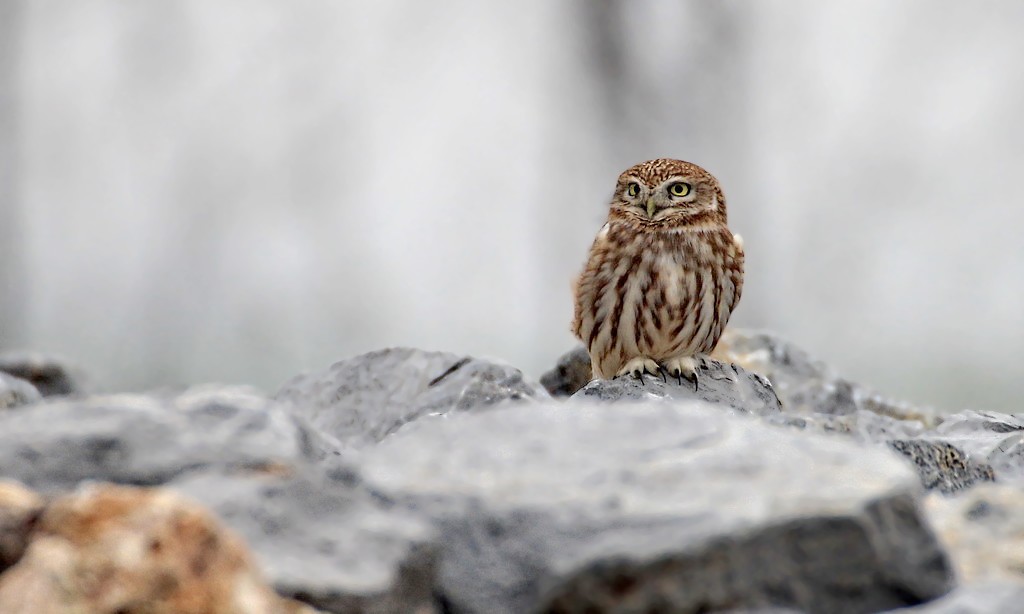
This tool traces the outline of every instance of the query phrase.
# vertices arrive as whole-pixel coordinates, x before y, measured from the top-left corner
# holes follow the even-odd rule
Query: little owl
[[[696,386],[696,356],[709,353],[715,347],[742,293],[744,255],[741,238],[728,230],[725,197],[715,177],[692,162],[658,158],[629,168],[618,177],[607,221],[593,243],[586,265],[576,284],[573,332],[588,347],[594,377],[604,379],[630,374],[641,379],[643,372],[690,379]]]

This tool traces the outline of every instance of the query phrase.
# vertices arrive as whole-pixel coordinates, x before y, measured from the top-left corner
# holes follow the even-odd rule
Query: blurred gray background
[[[640,160],[667,155],[697,162],[717,175],[727,192],[732,228],[747,240],[747,284],[734,324],[769,329],[791,339],[858,381],[893,396],[950,410],[967,407],[1022,411],[1024,331],[1024,204],[1020,195],[1024,153],[1024,3],[944,0],[742,1],[587,0],[503,2],[188,0],[137,2],[106,0],[0,0],[0,348],[28,348],[61,354],[81,364],[101,389],[132,389],[211,380],[254,384],[270,390],[295,373],[383,346],[406,345],[502,358],[537,376],[572,345],[570,284],[599,225],[617,172]]]

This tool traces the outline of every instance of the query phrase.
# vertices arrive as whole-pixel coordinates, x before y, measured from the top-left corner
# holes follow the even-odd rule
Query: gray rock
[[[728,328],[710,358],[725,363],[734,364],[768,379],[785,412],[793,415],[826,414],[838,416],[869,413],[906,421],[918,421],[922,426],[933,427],[942,420],[935,411],[888,399],[839,376],[823,362],[814,358],[800,348],[769,333]],[[541,381],[553,396],[570,396],[590,382],[590,360],[585,348],[579,346],[560,357],[556,367],[543,375]]]
[[[79,394],[84,392],[82,382],[83,378],[79,370],[61,359],[32,352],[6,352],[0,355],[0,371],[27,381],[33,385],[43,397]]]
[[[935,436],[961,449],[972,456],[992,466],[997,477],[1009,479],[1024,477],[1024,414],[1011,415],[988,411],[976,411],[966,410],[946,417],[935,430]]]
[[[851,437],[860,442],[875,444],[884,444],[894,440],[917,437],[927,430],[919,421],[900,420],[861,409],[855,412],[850,414],[793,414],[785,413],[766,416],[767,420],[774,424],[827,433],[840,433]]]
[[[969,410],[945,417],[937,427],[920,433],[913,437],[879,437],[894,449],[909,457],[918,469],[926,488],[935,488],[944,493],[954,493],[982,482],[1024,478],[1024,420],[1021,416]]]
[[[776,607],[767,607],[761,608],[756,608],[730,609],[722,612],[721,614],[805,614],[802,610],[798,610],[790,608]]]
[[[436,574],[437,546],[433,528],[405,511],[391,509],[342,479],[321,477],[302,472],[277,476],[261,471],[231,474],[191,474],[168,485],[213,509],[225,523],[244,537],[259,560],[268,579],[278,593],[312,605],[327,612],[388,614],[402,612],[429,614],[436,611],[432,592]]]
[[[9,409],[38,402],[42,397],[37,389],[30,383],[23,379],[0,372],[0,410]]]
[[[572,399],[590,401],[686,400],[699,400],[727,405],[742,412],[764,415],[780,413],[780,403],[768,381],[764,377],[748,372],[742,368],[709,359],[702,361],[697,370],[697,387],[685,379],[681,384],[671,378],[662,378],[646,374],[640,379],[621,377],[610,380],[594,380],[573,395]]]
[[[864,443],[887,447],[905,456],[918,473],[921,483],[925,488],[951,494],[980,483],[996,479],[992,466],[979,457],[960,448],[925,428],[922,423],[914,420],[900,420],[859,408],[855,413],[842,415],[828,414],[784,414],[767,417],[771,423],[820,432],[844,434]]]
[[[889,611],[901,614],[1012,614],[1024,611],[1024,584],[1005,582],[989,582],[983,584],[959,587],[947,595],[934,601],[916,606]]]
[[[704,402],[674,403],[622,403],[613,410],[600,403],[544,404],[419,421],[363,453],[360,463],[366,486],[377,493],[435,520],[443,535],[440,589],[450,612],[702,612],[740,608],[786,607],[816,612],[868,612],[916,604],[939,596],[951,588],[952,578],[945,555],[919,514],[919,486],[913,472],[888,451],[863,447],[842,439],[768,428],[754,419],[731,414]]]
[[[730,329],[715,352],[772,380],[786,416],[771,418],[774,423],[822,431],[844,433],[863,441],[887,446],[905,456],[915,467],[924,486],[947,494],[954,493],[1005,474],[1024,475],[1024,424],[1019,418],[987,412],[967,412],[946,418],[931,410],[885,399],[838,376],[822,362],[812,358],[804,351],[772,335]]]
[[[913,420],[929,427],[938,423],[942,418],[933,410],[915,407],[909,404],[886,399],[874,392],[839,376],[823,362],[812,357],[805,351],[788,342],[768,333],[742,330],[729,328],[712,355],[717,359],[738,364],[769,379],[781,401],[785,412],[793,414],[822,414],[843,415],[854,414],[861,410],[901,420]]]
[[[33,488],[46,492],[71,488],[86,479],[138,485],[159,485],[181,474],[209,467],[288,467],[300,461],[319,458],[314,436],[285,410],[264,398],[233,389],[206,389],[169,398],[141,395],[98,396],[79,400],[49,400],[20,410],[0,412],[0,475],[17,479]]]
[[[925,511],[941,540],[949,552],[956,566],[957,574],[966,587],[991,581],[1024,584],[1024,485],[1019,484],[983,484],[955,497],[929,496],[926,500]]]
[[[944,419],[935,412],[886,399],[840,377],[826,365],[799,348],[770,334],[728,329],[714,355],[736,366],[743,386],[733,386],[723,377],[729,370],[721,361],[709,360],[705,363],[715,371],[711,377],[701,377],[699,392],[646,375],[642,386],[627,378],[586,383],[575,396],[605,400],[677,399],[700,398],[764,416],[772,423],[809,430],[847,434],[861,441],[888,447],[905,456],[917,470],[923,486],[949,494],[1000,477],[1024,475],[1024,420],[1016,416],[986,412],[964,412]],[[560,358],[558,366],[541,379],[552,393],[562,395],[590,373],[589,358],[582,345]],[[761,384],[766,377],[772,384]]]
[[[540,382],[553,397],[570,397],[592,380],[592,367],[588,351],[584,346],[578,345],[577,347],[561,356],[554,368],[541,376]]]
[[[427,415],[483,409],[504,401],[518,401],[550,398],[541,384],[525,379],[521,371],[512,367],[465,356],[405,348],[394,348],[373,352],[335,363],[325,371],[293,378],[276,393],[275,398],[289,404],[312,425],[340,441],[343,445],[357,447],[378,442],[408,422]]]
[[[723,614],[805,614],[803,610],[795,610],[792,608],[777,608],[769,607],[767,608],[743,608],[739,610],[726,610],[721,613]]]
[[[963,450],[943,440],[925,436],[914,439],[893,440],[887,443],[891,448],[907,457],[913,464],[917,470],[923,486],[930,490],[936,489],[945,494],[952,494],[982,482],[989,482],[995,480],[995,472],[991,466],[974,458]]]

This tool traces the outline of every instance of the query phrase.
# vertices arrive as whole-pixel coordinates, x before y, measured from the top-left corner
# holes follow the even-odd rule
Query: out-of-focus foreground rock
[[[174,393],[95,395],[61,384],[60,372],[43,368],[0,375],[0,564],[0,612],[366,612],[370,613],[635,612],[984,612],[1018,602],[1023,584],[1019,519],[1024,517],[1024,421],[1021,416],[971,410],[948,416],[887,400],[835,374],[823,363],[771,335],[731,331],[698,371],[697,384],[652,377],[590,382],[587,352],[577,347],[537,382],[508,365],[441,352],[394,348],[343,360],[318,373],[296,376],[271,397],[244,388],[209,386]]]
[[[240,538],[222,527],[209,512],[168,490],[131,488],[111,485],[85,486],[48,504],[28,534],[27,546],[15,564],[0,575],[0,612],[49,614],[87,612],[100,614],[137,611],[242,614],[281,614],[311,610],[282,599],[267,585]]]

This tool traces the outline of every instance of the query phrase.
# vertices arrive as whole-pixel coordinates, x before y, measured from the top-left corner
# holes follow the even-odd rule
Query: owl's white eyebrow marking
[[[664,186],[671,183],[678,182],[683,182],[688,184],[692,183],[687,177],[679,175],[675,176],[672,176],[666,179],[659,184],[659,187]]]

